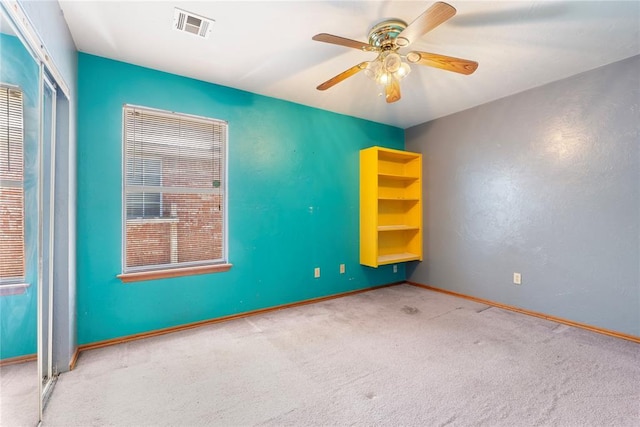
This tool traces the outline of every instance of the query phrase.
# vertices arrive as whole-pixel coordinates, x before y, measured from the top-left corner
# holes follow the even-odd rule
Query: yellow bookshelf
[[[421,154],[379,147],[372,147],[360,151],[360,263],[372,267],[422,259],[422,161]]]

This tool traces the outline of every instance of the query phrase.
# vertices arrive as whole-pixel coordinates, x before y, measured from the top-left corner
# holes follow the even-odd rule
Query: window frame
[[[116,276],[125,283],[189,275],[228,271],[233,265],[229,263],[228,230],[228,161],[229,127],[228,122],[224,120],[130,104],[123,104],[122,109],[121,160],[121,236],[122,242],[121,273]],[[173,222],[177,219],[169,217],[128,218],[126,202],[127,191],[126,176],[126,114],[128,109],[140,110],[153,114],[208,123],[216,123],[224,126],[224,142],[221,147],[222,161],[220,165],[222,169],[220,176],[222,182],[220,188],[223,207],[222,212],[222,255],[220,259],[164,264],[157,264],[148,266],[127,267],[126,259],[127,255],[127,238],[126,231],[127,223],[142,224],[162,222]],[[160,192],[162,205],[162,190]],[[163,165],[162,159],[158,159]],[[163,178],[163,170],[160,177]]]
[[[25,115],[25,105],[24,107],[25,95],[21,87],[7,83],[0,82],[0,90],[6,90],[9,97],[9,91],[16,91],[20,93],[20,111],[22,124],[20,142],[21,142],[22,160],[21,180],[15,180],[11,179],[3,180],[0,177],[0,182],[7,184],[6,188],[18,188],[22,190],[21,204],[22,216],[22,276],[0,277],[0,295],[19,293],[24,288],[29,286],[26,282],[27,271],[26,248],[26,218],[25,211],[26,207],[25,198],[25,129],[24,125]],[[7,124],[9,124],[9,115],[7,118]],[[8,148],[8,155],[11,150]]]

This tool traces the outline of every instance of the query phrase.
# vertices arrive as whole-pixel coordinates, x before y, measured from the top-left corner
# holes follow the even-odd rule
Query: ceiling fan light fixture
[[[385,98],[388,103],[394,103],[401,99],[400,81],[411,72],[411,64],[433,67],[466,75],[472,74],[478,67],[477,62],[433,53],[413,51],[401,56],[398,52],[401,48],[405,48],[422,36],[443,23],[455,15],[456,11],[454,7],[441,1],[437,1],[422,14],[408,25],[404,21],[397,19],[388,19],[378,23],[369,31],[369,42],[366,43],[324,33],[313,36],[313,40],[334,44],[370,52],[377,52],[378,56],[372,61],[365,61],[350,68],[322,83],[316,89],[325,90],[361,71],[368,77],[384,87]]]
[[[411,68],[408,63],[403,62],[400,67],[395,73],[395,74],[399,80],[405,77],[410,73],[411,69]]]
[[[401,56],[394,51],[386,51],[381,53],[374,61],[369,62],[365,70],[365,75],[369,78],[373,80],[378,84],[383,85],[387,85],[392,79],[400,80],[410,73],[411,70],[410,65],[403,61]]]
[[[364,71],[366,76],[372,80],[377,80],[378,75],[380,74],[380,70],[382,66],[382,63],[377,59],[369,62],[365,70]]]
[[[400,68],[402,61],[400,55],[394,52],[390,52],[384,57],[383,61],[385,70],[392,73],[396,72]]]
[[[384,72],[380,74],[378,80],[377,78],[377,83],[384,86],[389,83],[392,77],[392,76],[390,73]]]

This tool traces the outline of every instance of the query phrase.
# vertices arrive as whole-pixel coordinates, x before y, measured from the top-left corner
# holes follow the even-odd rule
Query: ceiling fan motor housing
[[[377,47],[383,50],[388,50],[397,49],[395,41],[399,34],[407,27],[407,23],[398,19],[390,19],[381,22],[372,27],[369,33],[369,44],[375,47]]]

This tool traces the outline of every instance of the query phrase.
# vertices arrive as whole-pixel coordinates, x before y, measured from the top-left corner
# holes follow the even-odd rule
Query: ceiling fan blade
[[[428,32],[432,30],[455,15],[457,10],[452,6],[443,2],[436,2],[421,15],[410,24],[400,33],[396,39],[396,44],[401,47],[407,46]]]
[[[406,58],[408,62],[437,68],[462,74],[469,75],[476,71],[478,66],[478,62],[463,59],[425,52],[412,51],[407,54]]]
[[[313,40],[322,42],[329,43],[352,48],[364,51],[379,51],[380,49],[367,43],[362,42],[346,38],[325,33],[321,33],[312,37]]]
[[[387,103],[392,103],[397,101],[401,99],[400,82],[395,78],[391,77],[385,88],[385,97]]]
[[[321,84],[317,86],[317,90],[323,91],[348,78],[365,69],[369,63],[367,60],[350,68],[337,75]]]

